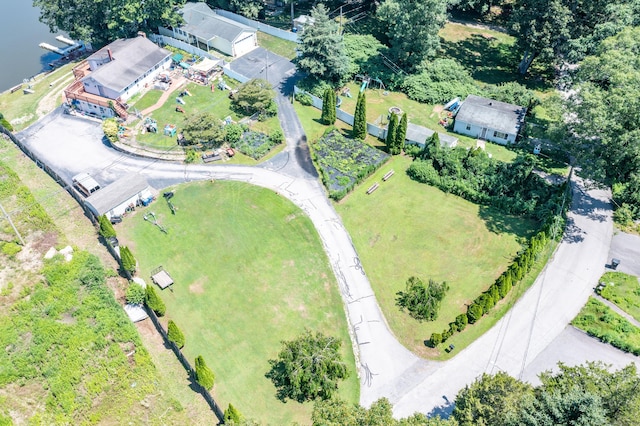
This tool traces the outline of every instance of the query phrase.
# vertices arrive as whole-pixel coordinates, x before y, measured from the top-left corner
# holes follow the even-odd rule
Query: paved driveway
[[[277,86],[282,81],[284,76],[292,76],[295,72],[295,65],[288,59],[270,52],[260,47],[236,59],[230,63],[231,69],[236,72],[249,78],[261,78]]]
[[[609,264],[612,258],[616,258],[620,260],[620,263],[617,269],[617,271],[623,272],[640,277],[640,236],[621,232],[617,232],[613,237],[608,259],[606,260]]]

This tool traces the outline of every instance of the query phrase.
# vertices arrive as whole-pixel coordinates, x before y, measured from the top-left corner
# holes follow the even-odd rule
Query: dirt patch
[[[57,320],[58,324],[59,323],[70,325],[74,324],[77,322],[75,318],[73,317],[71,313],[67,312],[61,315],[61,319]]]
[[[46,392],[40,384],[32,380],[23,385],[19,385],[14,383],[9,384],[0,389],[0,398],[6,399],[6,406],[12,408],[8,411],[14,425],[25,425],[29,423],[28,419],[45,410],[45,400]]]
[[[197,294],[204,294],[205,292],[204,280],[205,279],[201,278],[190,285],[189,284],[189,289],[190,293]]]
[[[286,260],[288,261],[283,261],[283,267],[294,267],[295,265],[295,261],[293,260]]]
[[[438,114],[442,112],[444,110],[444,106],[439,104],[433,107],[433,112],[438,113]]]

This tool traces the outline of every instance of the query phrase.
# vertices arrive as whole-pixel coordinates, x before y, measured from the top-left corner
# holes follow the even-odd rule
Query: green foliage
[[[275,101],[275,93],[271,85],[265,79],[253,79],[241,84],[238,88],[238,92],[232,97],[232,105],[245,113],[250,114],[259,113],[265,115],[273,115],[277,110],[274,111]]]
[[[14,129],[12,125],[3,117],[1,118],[0,119],[0,126],[4,127],[5,129],[9,131],[13,131]]]
[[[602,297],[614,303],[637,320],[640,321],[640,287],[638,277],[620,272],[607,272],[601,277],[599,282],[603,287],[598,286],[596,290]]]
[[[177,326],[173,320],[168,320],[168,326],[167,333],[169,341],[173,342],[179,348],[184,347],[185,343],[185,337],[181,330]]]
[[[207,112],[202,112],[188,115],[186,119],[182,133],[183,134],[185,143],[192,145],[201,145],[205,147],[218,147],[224,142],[225,134],[224,130],[220,121],[215,115]]]
[[[325,125],[334,125],[336,120],[336,95],[333,89],[329,87],[325,91],[323,98],[323,101],[321,119]]]
[[[402,67],[406,67],[410,71],[418,70],[427,58],[434,57],[440,45],[438,32],[444,25],[446,17],[447,0],[386,0],[378,7],[377,14],[386,31],[391,47],[392,58]]]
[[[386,143],[388,152],[392,155],[398,154],[395,152],[395,146],[397,134],[398,122],[398,118],[395,113],[391,113],[390,116],[387,132]]]
[[[212,389],[214,385],[214,381],[215,377],[213,372],[206,364],[203,357],[200,355],[195,358],[195,374],[197,383],[205,389],[208,390]]]
[[[467,312],[468,323],[473,324],[481,318],[484,313],[484,310],[482,306],[478,304],[474,303],[468,307]]]
[[[156,313],[160,317],[164,315],[166,311],[166,306],[162,300],[157,294],[153,286],[148,284],[146,287],[146,298],[145,302],[148,307]]]
[[[120,246],[120,257],[122,268],[126,271],[131,272],[129,273],[134,273],[136,269],[136,261],[130,250],[127,246]]]
[[[354,113],[353,138],[356,139],[364,140],[367,134],[366,111],[366,95],[364,91],[358,93],[358,96],[356,106]]]
[[[250,19],[257,19],[259,14],[263,10],[265,3],[261,0],[229,0],[232,10],[237,13]]]
[[[274,146],[279,144],[283,142],[284,140],[284,136],[283,132],[279,129],[277,129],[270,134],[269,133],[268,139],[271,145]]]
[[[225,139],[228,143],[233,144],[239,141],[244,131],[241,125],[236,123],[232,123],[224,126],[225,134]]]
[[[273,147],[282,142],[283,134],[279,131],[274,132],[269,137],[265,134],[252,131],[248,131],[243,134],[241,139],[230,145],[244,154],[249,156],[254,159],[259,159],[268,153]]]
[[[404,148],[405,144],[406,137],[408,125],[408,117],[406,111],[402,116],[400,122],[396,131],[396,135],[394,143],[394,150],[393,154],[400,154]]]
[[[439,309],[442,301],[449,287],[446,282],[439,283],[429,278],[429,282],[426,287],[419,277],[411,277],[407,280],[405,292],[401,291],[396,293],[396,303],[402,310],[406,309],[411,316],[419,321],[433,321],[437,319]]]
[[[301,104],[305,106],[311,106],[313,103],[312,97],[308,94],[304,92],[299,92],[295,94],[295,99]]]
[[[435,348],[438,345],[443,342],[442,335],[439,333],[434,333],[436,332],[432,333],[429,340],[431,345],[431,346]]]
[[[282,342],[283,347],[276,360],[268,360],[271,368],[267,374],[276,387],[278,398],[284,401],[288,398],[295,401],[302,402],[318,398],[323,399],[329,399],[334,394],[338,387],[338,381],[344,379],[348,376],[348,370],[341,358],[340,349],[342,342],[334,337],[326,336],[319,332],[314,335],[309,329],[295,340]]]
[[[354,75],[359,73],[368,75],[379,76],[378,68],[379,56],[380,52],[385,49],[384,45],[373,36],[369,34],[364,35],[354,34],[345,34],[344,39],[345,53],[349,60],[349,75]]]
[[[14,242],[0,242],[1,250],[1,252],[5,255],[11,257],[9,258],[14,258],[22,249],[22,247],[18,244]]]
[[[340,86],[348,76],[349,68],[349,61],[345,54],[342,36],[338,32],[338,24],[329,18],[327,9],[323,4],[319,4],[311,10],[311,16],[314,20],[314,24],[305,28],[299,39],[297,64],[298,70],[308,74],[316,79],[330,83],[336,86]]]
[[[187,148],[185,151],[185,158],[184,162],[188,164],[191,164],[199,162],[201,158],[199,154],[195,149],[191,148]]]
[[[468,318],[466,314],[461,314],[456,317],[455,322],[456,325],[458,329],[458,331],[463,331],[467,325],[468,323]]]
[[[144,287],[137,283],[131,282],[127,288],[125,294],[125,298],[128,304],[141,304],[145,302],[146,291]]]
[[[469,72],[459,63],[452,59],[443,59],[439,58],[427,63],[424,68],[420,73],[412,74],[405,78],[402,87],[403,92],[410,98],[419,102],[433,104],[446,102],[455,97],[459,97],[463,99],[469,94],[479,94],[480,92]]]
[[[224,412],[224,424],[236,424],[240,423],[243,417],[239,411],[230,403],[229,403],[228,407]]]
[[[100,235],[104,237],[105,239],[107,238],[116,237],[116,233],[111,222],[106,216],[107,215],[103,215],[99,217],[99,231]]]
[[[485,92],[485,96],[498,101],[523,106],[527,108],[532,108],[536,102],[536,98],[533,92],[517,82],[508,82],[495,85],[487,86]]]

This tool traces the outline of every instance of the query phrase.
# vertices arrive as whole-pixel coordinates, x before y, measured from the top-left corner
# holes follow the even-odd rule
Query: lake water
[[[0,93],[20,83],[25,79],[51,68],[47,65],[61,56],[43,49],[37,46],[43,42],[60,47],[65,47],[54,38],[62,33],[51,34],[48,27],[38,21],[39,9],[33,8],[31,0],[0,0],[0,10],[5,11],[0,14],[0,62],[2,66],[0,72]]]

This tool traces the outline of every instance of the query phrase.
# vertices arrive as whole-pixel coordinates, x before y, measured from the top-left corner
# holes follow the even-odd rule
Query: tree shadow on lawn
[[[478,217],[483,220],[487,229],[491,232],[497,234],[512,234],[518,237],[526,238],[533,234],[534,230],[531,225],[534,221],[527,219],[509,215],[501,212],[494,207],[481,205],[480,204],[479,209]]]

